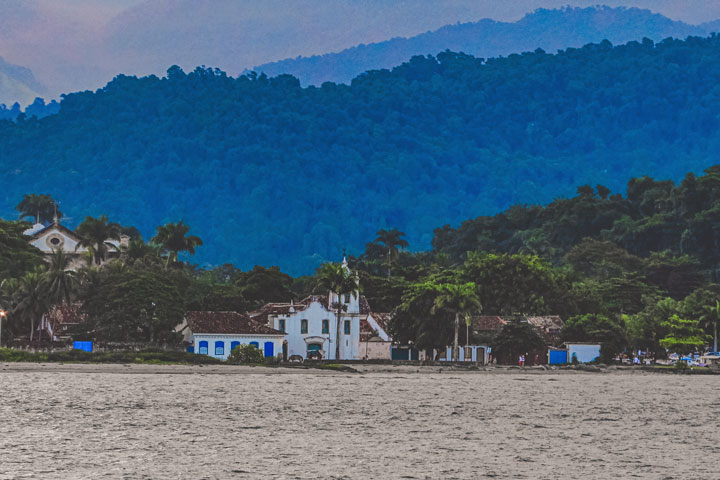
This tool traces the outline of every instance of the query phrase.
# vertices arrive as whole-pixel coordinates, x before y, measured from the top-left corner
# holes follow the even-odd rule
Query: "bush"
[[[246,363],[256,364],[263,363],[265,359],[263,352],[253,345],[246,344],[244,345],[239,345],[232,350],[227,360],[230,364],[248,364]]]

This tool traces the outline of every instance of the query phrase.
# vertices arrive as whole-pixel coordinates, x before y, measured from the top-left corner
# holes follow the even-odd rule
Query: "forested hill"
[[[570,47],[577,47],[606,39],[614,43],[620,43],[647,38],[657,41],[670,37],[683,38],[692,35],[706,36],[717,30],[720,25],[716,22],[695,25],[673,20],[645,9],[600,6],[586,8],[540,9],[515,22],[502,22],[486,19],[475,22],[453,24],[409,38],[400,37],[381,42],[361,45],[335,53],[288,59],[259,66],[253,70],[272,76],[287,73],[298,77],[303,85],[320,85],[325,81],[348,82],[357,75],[368,70],[393,67],[416,55],[433,54],[448,49],[485,58],[525,51],[532,51],[539,47],[551,52]]]
[[[380,227],[396,227],[406,232],[412,249],[428,248],[436,226],[503,210],[514,204],[549,202],[557,196],[574,194],[577,184],[602,184],[614,191],[623,190],[630,177],[643,175],[680,180],[688,171],[699,172],[718,160],[720,97],[720,37],[666,40],[656,45],[648,40],[615,47],[605,42],[551,55],[540,51],[484,61],[466,55],[447,52],[433,57],[417,57],[393,70],[368,72],[347,85],[302,88],[294,77],[245,76],[235,79],[215,70],[199,69],[189,74],[171,67],[166,78],[120,76],[99,91],[66,95],[59,113],[45,118],[0,122],[0,161],[3,184],[0,212],[9,219],[24,193],[49,193],[58,200],[70,224],[105,212],[115,222],[136,225],[148,239],[156,225],[183,218],[205,242],[194,259],[203,264],[230,261],[241,267],[276,264],[292,273],[310,272],[323,259],[338,259],[344,246],[357,254]]]

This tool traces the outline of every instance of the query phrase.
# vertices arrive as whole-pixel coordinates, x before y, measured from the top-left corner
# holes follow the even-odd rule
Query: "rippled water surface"
[[[0,478],[546,478],[720,478],[720,377],[631,374],[456,374],[373,373],[363,374],[292,373],[288,375],[235,373],[230,374],[124,373],[118,368],[92,373],[86,371],[16,370],[0,370]]]

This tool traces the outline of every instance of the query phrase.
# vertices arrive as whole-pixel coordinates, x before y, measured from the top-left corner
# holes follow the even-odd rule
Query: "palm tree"
[[[388,278],[391,274],[391,262],[397,259],[401,250],[406,248],[410,245],[406,240],[400,237],[406,236],[404,232],[400,232],[397,228],[389,230],[382,229],[377,232],[377,237],[375,241],[377,243],[383,244],[387,250]]]
[[[44,279],[46,287],[46,293],[51,304],[60,303],[70,304],[71,298],[75,292],[76,280],[75,272],[70,269],[70,263],[71,259],[61,250],[54,250],[50,258],[50,264],[47,271],[44,275]]]
[[[159,226],[155,237],[151,241],[160,245],[164,251],[168,253],[166,264],[166,268],[171,262],[178,262],[178,253],[185,250],[191,254],[195,254],[195,247],[204,245],[202,241],[198,236],[186,236],[190,228],[187,224],[186,226],[181,219],[178,223],[169,223],[163,226]]]
[[[317,273],[317,287],[330,291],[329,302],[332,302],[332,294],[336,293],[336,301],[328,307],[335,308],[336,324],[336,349],[335,358],[337,361],[340,357],[341,330],[342,320],[342,312],[347,310],[347,305],[341,301],[344,295],[351,295],[357,299],[359,288],[359,282],[357,276],[352,274],[344,261],[343,264],[329,263],[323,264]]]
[[[16,305],[13,310],[13,314],[30,323],[30,341],[34,339],[35,323],[46,311],[48,306],[45,286],[43,280],[43,272],[40,268],[33,271],[27,273],[19,281],[17,290],[14,293]]]
[[[108,222],[107,216],[103,215],[99,218],[94,218],[89,216],[76,228],[75,232],[80,238],[76,248],[85,247],[91,252],[96,265],[100,266],[106,258],[110,248],[117,249],[115,245],[109,242],[109,240],[115,240],[120,241],[121,237],[121,228],[120,224]]]
[[[20,218],[31,217],[35,217],[35,223],[42,223],[51,221],[54,217],[61,218],[62,214],[57,208],[56,202],[47,194],[41,195],[34,194],[24,195],[23,200],[15,207],[21,214]]]
[[[435,299],[432,309],[433,313],[440,309],[445,309],[455,313],[455,324],[453,354],[453,361],[459,361],[458,338],[460,316],[468,316],[473,313],[479,313],[482,308],[475,284],[471,282],[463,284],[442,284],[438,286],[439,295]]]

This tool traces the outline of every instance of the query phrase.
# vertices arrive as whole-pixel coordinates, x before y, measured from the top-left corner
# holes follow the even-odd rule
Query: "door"
[[[274,355],[274,343],[269,341],[264,343],[264,356],[267,357],[273,357]]]

